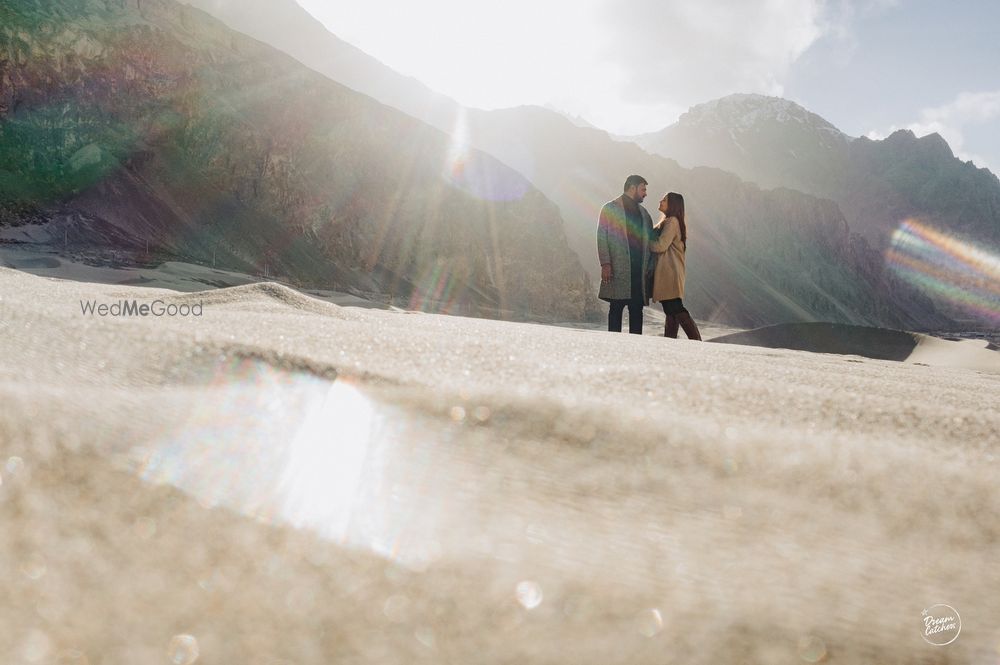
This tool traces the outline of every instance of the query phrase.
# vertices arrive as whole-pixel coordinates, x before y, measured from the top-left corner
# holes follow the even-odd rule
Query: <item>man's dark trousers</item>
[[[621,332],[622,328],[623,311],[627,306],[629,313],[629,332],[632,334],[642,334],[643,310],[643,305],[641,301],[637,300],[613,299],[610,303],[608,321],[608,330],[611,332]]]

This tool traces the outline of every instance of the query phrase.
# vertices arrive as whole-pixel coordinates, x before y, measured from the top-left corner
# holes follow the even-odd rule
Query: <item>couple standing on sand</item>
[[[625,182],[622,196],[605,204],[601,210],[598,226],[598,254],[602,270],[599,297],[609,302],[608,331],[621,332],[623,311],[627,306],[629,313],[629,333],[642,334],[643,309],[650,299],[660,302],[666,315],[665,336],[676,338],[680,326],[689,339],[700,340],[701,336],[697,326],[682,302],[685,283],[685,258],[687,234],[683,196],[674,192],[667,193],[659,203],[660,218],[655,227],[649,214],[641,204],[646,195],[648,182],[642,176],[630,175]]]

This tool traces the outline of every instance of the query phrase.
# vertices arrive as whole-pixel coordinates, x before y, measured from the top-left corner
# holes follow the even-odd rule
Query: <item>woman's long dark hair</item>
[[[684,198],[681,194],[674,192],[670,192],[666,194],[667,202],[667,212],[661,213],[661,217],[657,225],[660,232],[662,232],[663,224],[664,220],[670,217],[675,217],[679,220],[681,240],[686,250],[686,240],[687,236],[686,227]]]

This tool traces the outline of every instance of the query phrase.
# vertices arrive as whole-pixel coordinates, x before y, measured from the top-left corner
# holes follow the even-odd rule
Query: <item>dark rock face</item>
[[[494,316],[582,319],[593,315],[593,290],[577,257],[568,248],[560,211],[525,179],[490,156],[452,141],[443,133],[323,77],[273,49],[232,30],[199,10],[168,0],[5,0],[0,8],[0,227],[78,216],[96,222],[78,226],[74,243],[140,252],[149,244],[160,255],[286,277],[302,284],[396,294],[430,308]]]
[[[1000,180],[991,172],[955,158],[946,141],[937,133],[918,138],[909,130],[899,130],[880,142],[861,137],[851,143],[846,169],[849,175],[845,186],[829,195],[839,202],[855,227],[879,246],[885,246],[902,219],[918,218],[940,230],[966,239],[1000,248]]]

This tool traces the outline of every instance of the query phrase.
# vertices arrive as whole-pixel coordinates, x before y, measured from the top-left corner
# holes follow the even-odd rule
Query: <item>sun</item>
[[[388,0],[372,0],[366,3],[336,3],[325,0],[299,0],[300,4],[332,32],[386,64],[469,107],[491,109],[530,104],[547,105],[578,89],[593,76],[595,64],[589,61],[592,48],[600,47],[600,33],[595,14],[596,0],[580,0],[573,2],[545,2],[513,0],[503,3],[464,2],[459,0],[428,0],[418,3],[401,3]]]

